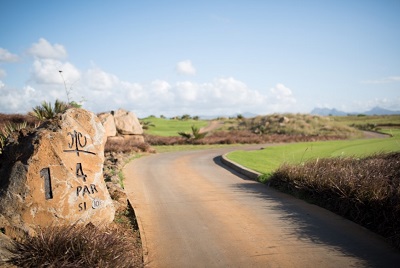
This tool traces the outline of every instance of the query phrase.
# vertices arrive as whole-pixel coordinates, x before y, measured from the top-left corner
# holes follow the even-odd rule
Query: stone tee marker
[[[103,178],[104,148],[106,140],[105,131],[100,121],[95,114],[82,109],[71,108],[58,119],[46,126],[41,127],[34,132],[19,136],[18,141],[4,151],[1,162],[3,164],[0,168],[0,213],[13,225],[27,231],[36,226],[43,226],[81,223],[106,224],[113,221],[115,210]]]

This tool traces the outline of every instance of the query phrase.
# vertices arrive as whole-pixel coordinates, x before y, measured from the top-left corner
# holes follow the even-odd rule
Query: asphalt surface
[[[222,165],[219,156],[233,149],[215,149],[211,150],[156,154],[137,159],[124,166],[125,188],[137,217],[143,243],[144,257],[146,267],[400,267],[400,252],[390,247],[382,238],[355,224],[326,210],[299,200],[242,176]]]

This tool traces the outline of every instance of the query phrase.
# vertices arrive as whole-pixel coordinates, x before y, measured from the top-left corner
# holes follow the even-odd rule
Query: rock
[[[112,137],[117,135],[117,131],[115,123],[113,114],[109,113],[102,113],[104,114],[99,114],[98,116],[105,129],[105,135],[108,137]]]
[[[50,123],[44,124],[37,129],[29,131],[25,130],[20,131],[14,142],[7,145],[0,157],[0,213],[14,226],[28,232],[39,226],[59,225],[81,223],[106,224],[113,221],[115,212],[113,204],[103,178],[104,148],[106,138],[104,128],[96,115],[83,109],[72,108]]]
[[[284,117],[279,118],[278,122],[281,123],[289,123],[290,121],[291,120],[287,117],[283,116]]]
[[[120,109],[115,112],[114,117],[115,123],[117,130],[118,133],[126,135],[141,135],[143,134],[143,130],[138,119],[134,113],[121,109]]]
[[[111,197],[114,202],[114,205],[116,208],[117,213],[126,210],[128,205],[128,200],[127,196],[125,192],[119,185],[119,184],[111,182],[107,182],[106,184]]]
[[[107,140],[108,141],[116,143],[123,143],[124,141],[124,137],[122,136],[115,136],[113,137],[108,137]]]
[[[144,143],[145,141],[143,136],[141,135],[123,135],[123,137],[125,141],[125,142],[138,143]]]

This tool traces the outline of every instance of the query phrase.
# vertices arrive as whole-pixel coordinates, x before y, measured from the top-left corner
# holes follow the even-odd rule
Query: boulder
[[[126,142],[137,143],[144,143],[145,141],[144,136],[142,135],[123,135],[123,137]]]
[[[141,125],[138,119],[134,113],[121,109],[120,109],[115,112],[114,117],[116,127],[117,131],[119,134],[128,135],[141,135],[143,134],[143,130]]]
[[[112,137],[117,135],[117,131],[115,123],[113,114],[109,113],[102,113],[104,114],[99,114],[98,116],[105,129],[105,135],[108,137]]]
[[[281,123],[289,123],[290,121],[291,120],[287,117],[283,116],[284,117],[279,118],[278,122]]]
[[[115,209],[103,178],[104,148],[106,138],[104,128],[96,115],[83,109],[72,108],[51,122],[42,125],[34,130],[22,130],[14,137],[14,141],[8,144],[0,156],[0,212],[8,221],[13,226],[21,229],[25,232],[29,232],[38,226],[62,225],[67,224],[86,224],[90,222],[96,225],[110,223],[114,220]]]

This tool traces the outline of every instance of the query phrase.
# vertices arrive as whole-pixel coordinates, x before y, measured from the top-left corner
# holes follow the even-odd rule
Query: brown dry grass
[[[15,255],[8,262],[19,267],[123,267],[142,267],[141,252],[138,252],[133,234],[127,234],[126,228],[99,228],[92,225],[71,225],[69,226],[60,226],[48,227],[38,231],[37,236],[27,236],[20,241],[14,241],[9,250]]]
[[[34,117],[29,115],[17,114],[4,114],[0,113],[0,130],[8,123],[13,123],[17,124],[25,122],[27,122],[27,126],[32,127],[33,127],[40,122]]]

